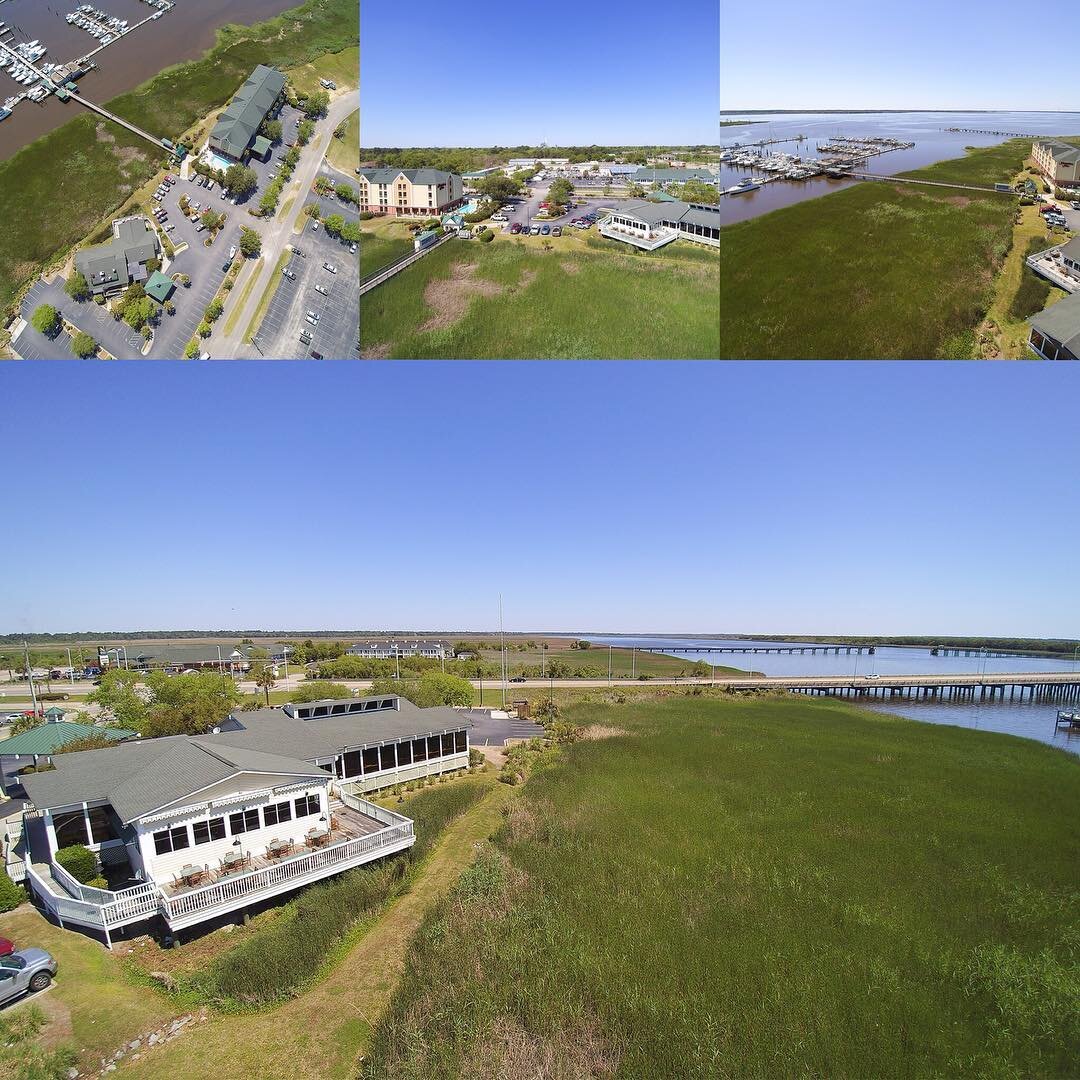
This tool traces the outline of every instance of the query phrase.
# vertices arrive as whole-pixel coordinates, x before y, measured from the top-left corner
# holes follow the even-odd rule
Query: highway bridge
[[[759,645],[725,645],[685,647],[681,646],[631,646],[638,651],[653,653],[683,653],[776,654],[850,654],[875,653],[876,646],[838,643]],[[612,646],[624,649],[628,646]]]

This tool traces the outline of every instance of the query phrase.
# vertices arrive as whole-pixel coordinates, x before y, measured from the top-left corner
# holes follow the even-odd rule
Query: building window
[[[413,762],[421,762],[427,760],[427,741],[424,737],[413,741]]]
[[[208,843],[212,840],[220,840],[226,838],[224,818],[219,817],[193,823],[193,838],[196,845]]]
[[[357,751],[352,751],[345,754],[342,759],[342,771],[343,777],[359,776],[361,773],[361,754]]]
[[[459,731],[454,733],[455,747],[455,752],[462,753],[466,751],[467,738],[465,731]]]
[[[363,771],[365,774],[379,772],[379,752],[378,747],[370,747],[363,750]]]
[[[397,761],[399,765],[407,765],[412,763],[412,742],[407,740],[397,744]]]
[[[84,812],[81,810],[56,814],[52,817],[58,849],[78,844],[84,845],[90,842],[88,836]]]
[[[321,809],[321,802],[319,796],[314,794],[309,794],[295,799],[295,816],[299,818],[310,816],[320,813]]]
[[[290,821],[292,818],[292,809],[289,800],[275,804],[266,805],[263,809],[263,818],[265,826],[269,826]]]
[[[392,769],[396,767],[396,761],[395,744],[387,744],[380,747],[381,766],[383,770]]]
[[[259,813],[258,809],[253,808],[231,814],[229,819],[230,825],[230,831],[232,835],[238,835],[248,831],[258,830],[260,826]]]
[[[187,826],[179,826],[153,833],[156,852],[159,855],[181,850],[189,847],[189,839]]]
[[[440,736],[436,735],[428,736],[428,760],[441,757],[441,743]]]
[[[94,843],[99,844],[118,838],[116,833],[107,807],[100,806],[87,809],[87,814],[89,822],[91,836]]]
[[[444,757],[454,754],[454,737],[453,733],[445,733],[441,736],[442,744],[442,754]]]

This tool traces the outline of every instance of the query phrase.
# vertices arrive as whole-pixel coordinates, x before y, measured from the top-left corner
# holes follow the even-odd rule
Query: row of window
[[[291,801],[287,800],[264,806],[261,813],[257,807],[229,814],[229,833],[235,836],[267,826],[275,825],[292,820],[294,813],[297,819],[318,814],[321,808],[319,795],[308,794]],[[173,827],[153,833],[155,848],[158,855],[185,849],[190,846],[192,837],[196,845],[226,838],[225,817],[217,817],[193,823],[190,838],[187,825]]]
[[[346,753],[339,760],[340,775],[345,778],[378,772],[466,752],[467,738],[464,730],[403,741]]]

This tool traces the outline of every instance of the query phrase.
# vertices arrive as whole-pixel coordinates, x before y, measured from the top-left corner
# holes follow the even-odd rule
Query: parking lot
[[[302,234],[293,241],[294,252],[285,268],[295,278],[283,274],[266,314],[254,338],[257,353],[266,357],[305,358],[315,354],[328,359],[358,359],[359,279],[358,256],[349,252],[348,246],[326,235],[324,227],[315,228],[309,219]],[[333,212],[345,214],[337,199],[318,199],[323,215]],[[334,275],[323,268],[324,261],[334,265],[337,271]],[[310,311],[318,317],[314,326],[306,318]],[[301,332],[310,335],[310,344],[300,341]],[[326,289],[327,295],[317,291],[316,285]],[[298,247],[304,255],[294,253]]]
[[[30,324],[31,315],[38,306],[46,304],[56,307],[67,320],[91,336],[113,356],[123,359],[140,358],[144,337],[122,321],[118,321],[103,307],[91,302],[77,303],[66,294],[62,277],[57,277],[51,284],[39,279],[27,293],[20,312],[27,325],[15,343],[15,350],[26,359],[59,359],[72,358],[70,337],[62,332],[56,339],[48,339],[36,331]]]

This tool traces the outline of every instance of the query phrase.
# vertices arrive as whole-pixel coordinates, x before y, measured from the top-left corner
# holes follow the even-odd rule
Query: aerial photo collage
[[[1080,79],[1069,73],[1071,10],[1025,10],[1007,0],[627,1],[605,8],[458,8],[424,0],[0,0],[0,401],[9,477],[0,577],[0,1080],[1080,1080]]]

